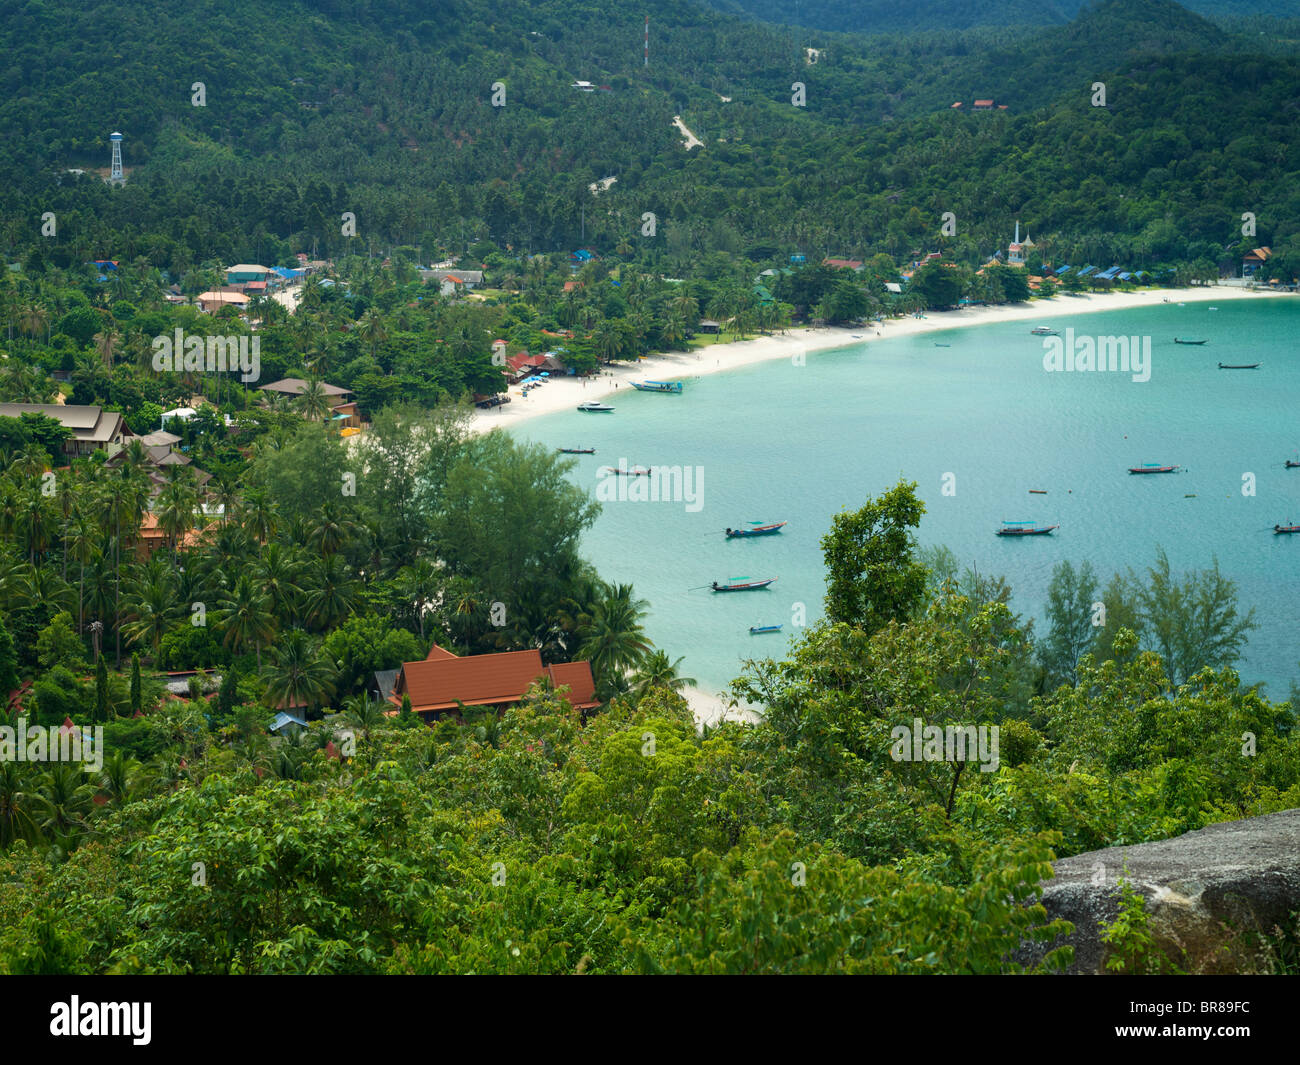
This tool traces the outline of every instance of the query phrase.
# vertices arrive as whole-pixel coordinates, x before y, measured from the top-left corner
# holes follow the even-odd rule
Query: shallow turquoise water
[[[1043,340],[1028,333],[1034,323],[999,324],[886,340],[810,355],[802,367],[785,360],[688,381],[682,397],[617,390],[615,414],[560,413],[524,423],[514,435],[553,446],[595,446],[597,455],[576,457],[574,480],[595,492],[605,465],[680,466],[701,475],[699,504],[611,499],[584,540],[584,551],[606,579],[632,583],[652,605],[647,631],[705,687],[720,689],[738,673],[743,657],[781,654],[801,603],[810,621],[820,616],[825,581],[819,541],[837,510],[854,507],[904,478],[917,481],[927,509],[918,538],[950,547],[962,562],[1011,581],[1017,611],[1040,618],[1053,565],[1089,559],[1104,583],[1115,570],[1147,567],[1163,545],[1176,569],[1207,567],[1215,556],[1259,622],[1239,667],[1246,681],[1265,681],[1273,698],[1284,698],[1289,681],[1300,674],[1300,536],[1274,536],[1272,525],[1300,523],[1300,471],[1282,467],[1300,448],[1300,299],[1161,306],[1056,318],[1049,324],[1081,334],[1151,336],[1151,379],[1137,384],[1128,373],[1045,373]],[[1003,519],[1059,523],[1055,535],[1013,540],[992,535]],[[698,587],[716,579],[778,576],[768,590],[722,595]],[[727,541],[724,527],[788,519],[778,536]],[[1144,463],[1181,464],[1186,471],[1167,476],[1131,477],[1126,468]],[[749,636],[750,625],[784,623],[781,635]],[[1262,362],[1256,371],[1219,371],[1219,363]],[[1204,347],[1174,345],[1174,336],[1209,339]],[[1241,492],[1246,473],[1255,474],[1255,495]],[[943,495],[944,475],[953,474],[954,495]]]

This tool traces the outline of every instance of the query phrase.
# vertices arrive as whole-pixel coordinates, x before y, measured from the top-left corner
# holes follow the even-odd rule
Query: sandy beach
[[[866,342],[987,324],[1052,320],[1070,315],[1193,302],[1218,304],[1236,300],[1282,298],[1291,294],[1230,287],[1208,286],[1182,289],[1163,289],[1124,293],[1064,295],[1022,304],[969,308],[945,312],[929,312],[925,318],[906,317],[857,327],[794,328],[783,334],[708,346],[697,351],[649,355],[634,364],[618,365],[588,379],[556,377],[524,397],[519,386],[509,388],[510,403],[490,410],[474,412],[472,426],[475,433],[516,426],[531,418],[573,408],[585,401],[615,397],[634,380],[665,380],[723,372],[773,360],[812,356],[817,352]],[[723,694],[690,687],[683,691],[699,724],[712,724],[722,719],[754,719],[754,708],[731,707]]]
[[[1291,294],[1213,286],[1071,296],[1060,294],[1051,299],[1021,304],[970,308],[945,312],[930,312],[923,318],[908,317],[854,327],[793,328],[782,334],[712,345],[695,351],[651,354],[634,363],[616,365],[591,378],[554,377],[524,398],[521,386],[509,387],[510,404],[474,413],[472,424],[474,432],[513,427],[530,418],[574,408],[582,402],[611,398],[635,381],[676,379],[728,371],[768,361],[809,356],[817,352],[872,341],[987,324],[1049,320],[1070,315],[1191,302],[1223,303],[1245,299],[1298,298]]]

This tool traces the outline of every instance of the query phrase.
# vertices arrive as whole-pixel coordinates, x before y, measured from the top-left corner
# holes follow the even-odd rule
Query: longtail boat
[[[1224,369],[1235,370],[1256,369],[1261,365],[1260,363],[1250,364],[1228,364],[1218,363],[1218,369]]]
[[[1300,461],[1286,460],[1284,464],[1285,468],[1300,468]]]
[[[1128,472],[1131,474],[1150,474],[1171,473],[1176,471],[1181,468],[1177,465],[1143,464],[1141,467],[1129,468]]]
[[[727,538],[734,538],[771,535],[777,533],[788,523],[783,521],[781,522],[764,524],[755,522],[750,522],[751,528],[746,529],[736,528],[738,529],[727,528],[725,531]]]
[[[562,447],[557,449],[558,452],[564,454],[596,454],[596,448],[566,448]]]
[[[625,476],[649,476],[652,472],[652,468],[644,468],[636,467],[629,469],[608,466],[604,468],[604,472],[616,475]]]
[[[644,382],[632,382],[632,386],[640,391],[675,394],[682,394],[684,385],[679,381],[674,382],[646,381]]]
[[[1290,525],[1286,526],[1276,525],[1272,528],[1275,534],[1291,534],[1300,533],[1300,525]]]
[[[583,412],[613,412],[615,407],[595,401],[589,401],[577,406],[577,410]]]
[[[1047,494],[1047,490],[1036,490],[1030,489],[1032,490],[1028,490],[1030,494]]]
[[[747,578],[729,578],[728,583],[720,584],[715,581],[711,583],[711,590],[715,592],[731,592],[760,589],[769,586],[779,578],[768,578],[755,580]]]
[[[758,634],[777,633],[781,631],[783,627],[780,623],[775,625],[757,626],[751,626],[749,630],[750,634]]]
[[[1190,346],[1200,346],[1205,344],[1208,342],[1204,339],[1198,340],[1182,339],[1177,337],[1173,339],[1175,344]]]
[[[1056,525],[1041,527],[1034,526],[1032,522],[1012,522],[1003,520],[1003,528],[996,530],[996,536],[1022,536],[1045,535],[1060,527]]]
[[[1036,327],[1031,330],[1031,335],[1040,336],[1058,336],[1060,335],[1059,331],[1045,326],[1039,326],[1041,327]]]

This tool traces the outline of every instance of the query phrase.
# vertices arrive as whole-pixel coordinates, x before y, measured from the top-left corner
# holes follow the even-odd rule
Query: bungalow
[[[359,428],[361,423],[359,411],[353,393],[344,388],[321,382],[322,389],[331,408],[330,422],[337,428]],[[259,387],[262,391],[295,397],[300,396],[306,389],[308,383],[304,379],[288,378]]]
[[[73,437],[64,442],[63,449],[67,456],[85,456],[102,449],[110,455],[114,454],[134,437],[120,412],[109,411],[97,406],[61,404],[0,403],[0,417],[18,418],[25,413],[41,414],[54,419],[72,431]]]
[[[246,284],[250,282],[265,282],[271,274],[271,270],[263,266],[251,264],[237,264],[226,269],[226,283],[231,285],[238,284]]]
[[[720,332],[721,326],[718,321],[705,319],[700,321],[698,329],[700,333],[705,333],[716,334]]]
[[[1243,258],[1243,264],[1242,277],[1250,277],[1257,273],[1272,255],[1271,247],[1261,247],[1253,250]]]
[[[976,99],[974,102],[974,106],[975,110],[992,110],[994,107],[994,99]]]
[[[854,259],[832,258],[823,259],[823,266],[840,269],[849,269],[860,272],[863,268],[863,261]]]
[[[390,716],[398,712],[404,695],[410,697],[412,710],[429,721],[448,714],[457,715],[464,706],[490,707],[500,712],[509,706],[519,703],[533,684],[548,679],[556,688],[567,687],[571,690],[564,697],[575,709],[590,710],[600,705],[594,694],[594,685],[589,662],[583,661],[544,666],[538,649],[462,657],[434,644],[425,660],[403,663],[388,699],[396,709],[388,712]]]
[[[484,283],[484,271],[440,268],[420,269],[419,274],[423,282],[427,283],[435,281],[439,283],[444,294],[449,294],[448,283],[451,287],[450,292],[462,288],[469,291]]]
[[[196,299],[199,310],[205,313],[211,313],[224,306],[233,306],[241,310],[246,307],[249,302],[249,297],[243,293],[226,291],[209,291],[200,294]]]

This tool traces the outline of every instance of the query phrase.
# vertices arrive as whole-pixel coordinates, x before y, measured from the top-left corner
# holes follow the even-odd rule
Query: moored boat
[[[564,454],[596,454],[596,448],[566,448],[562,447],[557,449],[558,452]]]
[[[1031,522],[1012,522],[1004,520],[1002,528],[995,531],[997,536],[1023,536],[1046,535],[1060,527],[1056,525],[1044,526],[1036,526]]]
[[[1218,363],[1218,369],[1235,369],[1239,370],[1250,369],[1256,369],[1261,365],[1260,363],[1250,364],[1228,364]]]
[[[727,528],[725,531],[727,538],[734,538],[771,535],[779,532],[788,522],[783,521],[774,523],[750,523],[751,528],[746,529],[736,528],[738,529]]]
[[[1285,526],[1281,525],[1276,525],[1272,528],[1275,534],[1291,534],[1300,533],[1300,525],[1289,525]]]
[[[1171,473],[1176,471],[1181,468],[1177,465],[1142,464],[1144,465],[1134,468],[1129,468],[1128,472],[1131,474],[1150,474]]]
[[[652,472],[652,468],[647,468],[635,467],[630,469],[618,467],[604,466],[604,472],[621,476],[649,476]]]
[[[1175,337],[1174,342],[1175,344],[1191,346],[1200,346],[1205,344],[1208,342],[1204,339],[1198,340],[1182,339]]]
[[[596,401],[589,401],[578,405],[577,410],[583,412],[613,412],[615,407]]]
[[[728,583],[720,584],[716,581],[712,582],[710,586],[713,592],[733,592],[765,588],[775,582],[778,578],[753,579],[747,578],[728,578]]]
[[[1285,468],[1300,468],[1300,461],[1286,460],[1284,464]]]
[[[675,394],[682,394],[684,385],[679,381],[672,382],[650,381],[632,383],[633,388],[642,391]]]
[[[751,626],[749,630],[750,634],[758,634],[777,633],[781,631],[783,627],[780,623],[775,625],[757,626]]]
[[[1034,327],[1031,331],[1031,335],[1040,336],[1060,336],[1060,331],[1044,326]]]

